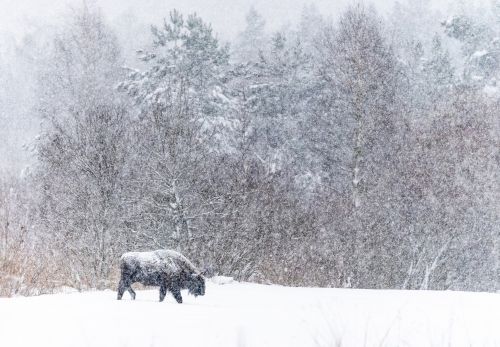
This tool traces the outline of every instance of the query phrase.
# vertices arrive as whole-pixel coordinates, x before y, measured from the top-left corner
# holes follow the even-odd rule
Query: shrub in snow
[[[230,284],[234,282],[234,278],[233,277],[223,276],[215,276],[210,279],[214,284],[221,285]]]
[[[181,289],[188,289],[190,294],[197,296],[205,294],[205,281],[199,270],[186,258],[181,254],[175,251],[169,250],[158,250],[149,252],[131,252],[123,254],[121,258],[121,277],[118,289],[118,300],[121,300],[124,292],[128,290],[134,300],[136,295],[131,286],[134,283],[139,282],[148,286],[160,286],[160,303],[164,299],[167,291],[170,291],[178,303],[182,303]]]

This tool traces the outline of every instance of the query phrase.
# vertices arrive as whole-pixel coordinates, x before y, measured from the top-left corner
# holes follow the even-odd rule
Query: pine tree
[[[440,37],[436,34],[433,40],[432,49],[429,55],[429,58],[425,60],[422,67],[423,77],[425,85],[425,89],[428,94],[428,101],[432,104],[449,93],[456,82],[454,74],[454,68],[452,67],[449,55],[447,51],[443,49]]]
[[[246,27],[238,36],[233,50],[232,57],[236,62],[256,62],[259,60],[262,47],[265,47],[267,39],[265,31],[265,21],[262,16],[258,13],[254,7],[251,7],[245,18],[246,20]]]
[[[489,21],[464,13],[453,16],[453,17],[442,23],[448,36],[457,40],[461,43],[462,52],[465,62],[462,79],[464,83],[470,87],[477,88],[496,86],[496,81],[500,73],[500,53],[497,35],[498,31],[495,18]],[[494,13],[494,4],[491,13]]]
[[[140,117],[135,130],[135,146],[137,153],[133,161],[134,175],[141,176],[132,186],[131,190],[138,193],[131,197],[137,206],[135,213],[131,218],[130,227],[139,232],[137,242],[169,248],[182,248],[186,253],[200,251],[200,238],[206,237],[198,226],[215,211],[216,198],[209,193],[207,178],[204,174],[212,165],[216,166],[217,154],[231,152],[231,137],[227,136],[238,126],[231,117],[233,104],[225,88],[225,77],[229,59],[227,47],[220,45],[210,26],[195,15],[190,15],[185,19],[178,11],[173,11],[161,27],[152,27],[154,47],[151,52],[138,52],[146,65],[146,71],[132,71],[127,79],[118,87],[129,94],[135,101],[139,109]]]

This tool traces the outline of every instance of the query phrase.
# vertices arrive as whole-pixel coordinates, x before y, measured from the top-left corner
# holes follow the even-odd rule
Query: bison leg
[[[121,300],[124,292],[125,292],[126,289],[125,282],[122,278],[119,283],[118,290],[117,300]]]
[[[172,289],[172,293],[176,301],[180,304],[182,303],[182,297],[179,289],[177,288],[173,290]]]
[[[166,295],[167,289],[165,284],[162,284],[160,287],[160,295],[159,299],[161,303],[164,299]]]
[[[120,300],[121,300],[125,291],[127,290],[130,294],[133,300],[135,300],[136,293],[135,293],[131,287],[131,282],[127,278],[122,276],[121,280],[120,280],[118,288],[118,292],[117,299]]]
[[[135,300],[136,296],[136,294],[134,290],[132,288],[130,284],[127,289],[130,294],[132,298],[132,300]]]

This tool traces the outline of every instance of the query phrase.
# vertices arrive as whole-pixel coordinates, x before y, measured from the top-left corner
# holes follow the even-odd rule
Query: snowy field
[[[183,292],[184,304],[178,305],[169,294],[164,303],[158,303],[158,290],[137,291],[137,301],[131,301],[127,292],[122,301],[117,301],[115,291],[101,291],[0,299],[0,346],[12,347],[16,346],[63,347],[96,346],[111,347],[115,346],[146,347],[185,346],[442,346],[500,346],[500,295],[482,293],[380,290],[360,290],[281,287],[231,282],[224,285],[208,282],[206,296],[195,298]]]

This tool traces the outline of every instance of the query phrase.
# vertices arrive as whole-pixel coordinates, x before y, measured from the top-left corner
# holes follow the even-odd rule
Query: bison
[[[167,291],[170,291],[178,303],[182,303],[181,289],[188,289],[189,293],[196,296],[205,294],[205,281],[199,270],[186,258],[181,254],[172,250],[158,250],[149,252],[131,252],[123,254],[121,258],[121,278],[119,283],[117,299],[121,300],[123,294],[127,289],[133,300],[137,296],[131,286],[134,283],[138,282],[148,286],[160,286],[159,296],[160,302],[164,300]]]

